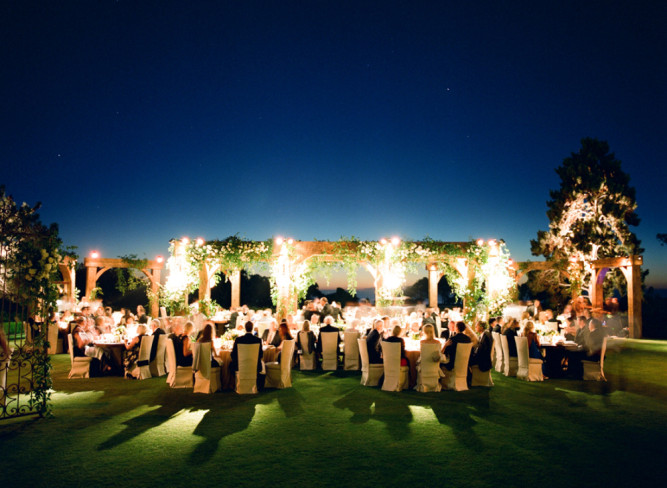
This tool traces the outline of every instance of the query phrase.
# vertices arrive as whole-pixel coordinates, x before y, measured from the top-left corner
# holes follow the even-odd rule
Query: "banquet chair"
[[[192,344],[193,354],[193,364],[192,368],[194,375],[194,382],[193,393],[212,393],[221,390],[221,367],[212,367],[211,362],[211,343],[195,343]]]
[[[241,394],[255,394],[258,392],[257,387],[257,364],[260,344],[257,343],[253,344],[237,344],[238,352],[238,370],[236,373],[236,393]]]
[[[185,366],[177,366],[176,361],[175,349],[171,338],[167,338],[166,348],[168,368],[167,383],[171,388],[186,388],[193,387],[193,371],[191,366],[183,367]]]
[[[440,379],[443,375],[440,365],[440,344],[427,344],[421,344],[420,351],[420,360],[417,369],[417,383],[415,389],[420,392],[427,392],[432,391],[437,392],[441,391]]]
[[[503,369],[502,373],[506,376],[515,376],[518,368],[518,359],[515,357],[510,357],[509,352],[508,340],[507,336],[500,334],[503,356]]]
[[[460,343],[455,346],[457,347],[454,367],[451,371],[446,369],[444,371],[444,376],[441,382],[444,388],[449,390],[462,391],[468,390],[467,379],[469,358],[472,348],[472,343]]]
[[[384,379],[382,386],[382,390],[387,391],[400,391],[408,386],[408,376],[409,366],[401,366],[401,344],[398,342],[393,342],[381,341],[383,361]]]
[[[153,336],[144,335],[141,339],[138,358],[135,368],[131,371],[125,371],[138,379],[146,379],[151,378],[150,365],[149,367],[150,359],[150,352],[153,340]]]
[[[527,338],[517,336],[515,339],[517,347],[518,365],[516,376],[519,379],[530,381],[543,381],[542,367],[543,361],[539,359],[529,357]]]
[[[319,340],[322,342],[322,369],[326,371],[336,370],[338,365],[338,342],[339,332],[324,332],[320,334]]]
[[[50,355],[57,354],[62,352],[62,343],[58,337],[58,323],[49,323],[48,326],[47,338],[49,343],[48,354]]]
[[[606,381],[606,378],[604,374],[604,359],[607,347],[608,340],[606,336],[603,340],[602,347],[600,353],[600,360],[598,361],[582,360],[583,370],[584,368],[583,380],[600,381]]]
[[[492,368],[487,371],[481,371],[478,365],[474,365],[470,367],[471,375],[471,387],[479,386],[488,387],[493,387],[494,385],[491,375],[491,370]],[[494,336],[494,345],[491,349],[491,351],[495,351],[496,338]],[[490,353],[492,357],[494,355]]]
[[[359,370],[360,366],[359,359],[359,346],[357,341],[361,334],[355,330],[344,331],[344,370]]]
[[[504,371],[504,356],[500,336],[501,334],[497,332],[491,332],[494,340],[493,344],[493,348],[495,352],[495,358],[494,367],[496,372],[501,373]]]
[[[265,364],[266,372],[265,386],[271,388],[288,388],[292,386],[291,375],[291,361],[295,346],[295,340],[285,340],[283,343],[282,350],[280,356],[280,362],[269,362]]]
[[[166,375],[165,365],[166,359],[166,345],[167,337],[164,333],[157,336],[158,340],[156,354],[154,359],[149,365],[151,375],[157,377]],[[153,336],[155,341],[155,336]]]
[[[383,364],[370,364],[369,359],[367,346],[365,337],[357,340],[361,361],[361,384],[364,386],[377,386],[380,379],[384,371]]]
[[[72,335],[68,333],[68,340],[69,352],[71,364],[71,369],[68,378],[90,378],[90,366],[92,358],[90,357],[74,357],[73,340]]]
[[[302,352],[300,358],[300,370],[314,370],[316,361],[316,350],[308,350],[308,332],[302,331],[299,334],[300,342],[302,346]]]
[[[262,338],[265,331],[269,326],[269,322],[267,321],[259,320],[256,324],[257,332],[257,336],[261,338]]]

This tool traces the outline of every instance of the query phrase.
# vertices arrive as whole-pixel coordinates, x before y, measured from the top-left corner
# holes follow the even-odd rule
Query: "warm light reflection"
[[[95,259],[99,258],[99,253],[96,251],[91,251],[90,256],[91,258]]]

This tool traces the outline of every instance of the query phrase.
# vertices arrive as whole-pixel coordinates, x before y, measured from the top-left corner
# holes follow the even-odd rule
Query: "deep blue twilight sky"
[[[667,247],[660,247],[655,233],[667,231],[665,207],[667,136],[667,3],[656,1],[402,1],[107,1],[0,1],[0,97],[0,181],[18,201],[43,202],[42,221],[59,223],[64,242],[78,246],[81,256],[96,248],[108,258],[133,252],[143,258],[166,253],[170,237],[222,238],[236,233],[255,240],[280,235],[306,240],[336,240],[342,235],[371,239],[394,235],[457,241],[473,238],[504,238],[516,260],[530,259],[529,240],[548,225],[545,213],[549,190],[559,186],[554,169],[589,136],[607,140],[635,185],[642,222],[636,231],[644,246],[649,285],[667,287]]]

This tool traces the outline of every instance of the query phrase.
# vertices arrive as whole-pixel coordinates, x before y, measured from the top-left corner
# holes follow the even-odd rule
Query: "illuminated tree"
[[[558,273],[558,286],[562,291],[572,286],[591,290],[591,262],[599,258],[625,256],[641,253],[640,242],[630,228],[638,225],[640,220],[635,211],[637,206],[634,188],[630,186],[630,176],[621,170],[621,161],[617,160],[606,142],[584,137],[579,153],[571,153],[556,170],[561,181],[559,190],[549,192],[551,199],[547,202],[550,225],[548,231],[538,231],[537,239],[531,241],[531,250],[534,255],[540,255],[551,261],[561,263],[560,271],[573,271],[575,262],[583,266],[583,273],[570,283],[563,280],[564,273]],[[554,273],[543,273],[542,280],[549,283],[549,288],[554,289]],[[615,287],[613,277],[608,287]]]

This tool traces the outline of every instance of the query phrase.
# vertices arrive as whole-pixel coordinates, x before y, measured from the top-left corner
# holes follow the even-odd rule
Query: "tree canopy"
[[[610,150],[607,142],[591,138],[583,138],[579,151],[564,159],[556,171],[560,179],[560,189],[550,191],[550,199],[547,203],[547,215],[550,222],[548,231],[538,231],[536,240],[531,240],[531,250],[534,255],[543,256],[548,260],[562,263],[565,271],[568,262],[576,261],[584,265],[584,271],[580,284],[587,288],[590,284],[590,263],[594,260],[606,257],[626,256],[642,253],[640,242],[630,228],[638,225],[640,220],[636,212],[637,205],[634,188],[630,184],[630,176],[621,169],[621,163]]]

